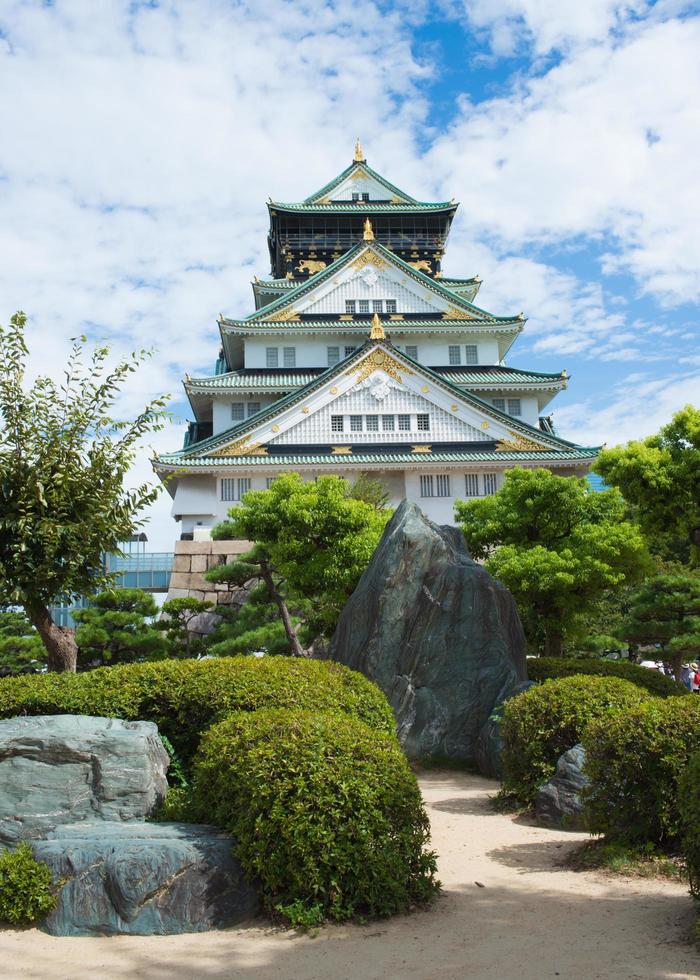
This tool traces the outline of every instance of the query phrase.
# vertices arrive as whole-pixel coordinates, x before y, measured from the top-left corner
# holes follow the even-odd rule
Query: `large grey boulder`
[[[506,701],[528,690],[535,684],[531,681],[525,681],[514,687],[509,681],[504,692],[499,693],[496,703],[487,721],[480,730],[476,748],[476,760],[479,771],[485,775],[500,779],[502,775],[502,766],[501,757],[502,747],[501,726],[503,718],[503,712]]]
[[[167,790],[166,774],[169,760],[154,723],[85,716],[59,715],[51,716],[18,717],[0,721],[0,844],[44,836],[59,825],[96,818],[121,821],[141,819],[152,814],[164,798]]]
[[[383,689],[394,710],[399,738],[410,757],[443,757],[479,764],[479,737],[495,706],[513,693],[527,679],[524,635],[512,595],[469,556],[463,534],[455,527],[440,527],[429,521],[415,504],[405,500],[394,514],[368,566],[340,616],[328,656],[367,675]]]
[[[585,754],[584,745],[578,744],[558,758],[555,777],[539,788],[535,803],[536,819],[542,824],[570,829],[585,829],[583,804],[581,798],[581,792],[590,783],[584,772]]]
[[[36,857],[48,864],[56,877],[66,880],[58,895],[58,905],[41,927],[55,936],[74,936],[126,934],[145,935],[197,932],[231,925],[253,916],[258,908],[257,891],[245,881],[239,865],[232,853],[232,838],[210,826],[171,823],[87,821],[79,824],[57,828],[48,839],[32,843]]]

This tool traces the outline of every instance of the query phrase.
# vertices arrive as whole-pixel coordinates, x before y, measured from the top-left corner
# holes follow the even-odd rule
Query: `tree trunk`
[[[545,632],[545,644],[544,655],[551,657],[563,657],[563,637],[561,632],[548,628]]]
[[[48,667],[49,671],[66,672],[75,672],[77,661],[77,644],[75,638],[75,631],[70,628],[57,626],[53,621],[49,609],[42,603],[38,602],[27,606],[26,611],[30,620],[37,630],[46,649],[48,656]]]
[[[300,643],[294,628],[289,611],[283,597],[275,586],[270,568],[266,563],[261,562],[260,566],[261,572],[261,576],[270,594],[278,608],[283,624],[286,635],[290,644],[293,656],[302,657],[306,657],[307,655]]]

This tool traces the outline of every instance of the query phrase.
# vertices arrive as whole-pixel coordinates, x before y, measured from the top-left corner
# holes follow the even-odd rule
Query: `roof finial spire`
[[[385,340],[385,332],[381,323],[378,313],[375,312],[372,319],[372,324],[370,334],[370,340]]]
[[[363,237],[364,241],[374,241],[375,237],[370,219],[368,216],[365,220],[364,225]]]
[[[365,158],[361,143],[359,137],[357,137],[355,145],[354,156],[354,162],[365,162]]]

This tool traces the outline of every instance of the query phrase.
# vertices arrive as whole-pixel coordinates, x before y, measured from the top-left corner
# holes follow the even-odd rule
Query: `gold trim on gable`
[[[545,452],[550,450],[550,447],[544,446],[516,433],[509,431],[508,435],[513,438],[510,440],[499,440],[494,451],[498,452],[520,451],[531,452]]]
[[[389,355],[386,351],[380,349],[374,351],[358,365],[344,373],[349,376],[358,371],[354,384],[359,384],[366,380],[374,371],[382,370],[392,378],[403,385],[403,380],[399,371],[409,375],[415,375],[413,371],[402,365]]]
[[[262,443],[251,443],[248,445],[251,436],[245,436],[211,455],[218,456],[253,456],[268,455],[268,450],[264,447]]]
[[[454,306],[450,306],[442,313],[442,318],[446,320],[472,320],[477,318],[474,315]]]
[[[293,307],[289,306],[284,308],[281,310],[269,315],[262,317],[263,320],[272,322],[283,321],[300,321],[300,316],[298,313]]]
[[[350,268],[361,269],[370,264],[374,265],[376,269],[380,270],[387,267],[388,263],[382,257],[378,255],[371,249],[368,249],[350,263]]]

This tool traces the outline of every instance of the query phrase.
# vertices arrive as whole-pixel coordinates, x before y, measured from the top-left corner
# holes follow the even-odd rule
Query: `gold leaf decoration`
[[[414,260],[407,263],[418,271],[424,271],[430,273],[432,270],[432,266],[429,260]]]
[[[472,314],[463,309],[458,308],[454,306],[450,306],[442,313],[442,318],[446,320],[472,320],[477,318]]]
[[[269,451],[260,443],[252,443],[248,444],[251,437],[245,436],[213,454],[216,456],[242,456],[267,455]]]
[[[332,446],[331,451],[332,455],[345,455],[352,454],[352,446]]]
[[[273,424],[271,427],[272,431],[276,433],[280,431],[280,426],[277,424]]]
[[[411,452],[414,454],[432,453],[432,445],[424,444],[419,445],[413,445],[411,448]]]
[[[525,437],[509,431],[509,435],[513,438],[509,440],[501,440],[497,443],[495,452],[509,452],[513,451],[530,452],[544,452],[549,451],[549,447],[537,443]]]
[[[291,306],[283,308],[283,309],[272,314],[266,315],[262,319],[272,322],[285,321],[299,321],[300,317],[297,311],[292,307]]]
[[[309,258],[301,261],[296,267],[297,272],[312,275],[326,268],[327,264],[325,261]]]
[[[489,427],[489,422],[485,420],[481,424],[482,429],[487,430]]]
[[[372,249],[368,248],[351,263],[349,267],[356,269],[361,269],[370,264],[379,270],[387,267],[388,263],[382,257],[375,253]]]
[[[354,383],[359,384],[366,380],[375,371],[382,370],[393,379],[403,384],[403,380],[401,376],[400,371],[408,375],[414,375],[413,371],[402,365],[389,355],[386,351],[378,349],[374,351],[359,364],[347,371],[345,375],[351,375],[357,371],[358,373]]]
[[[330,388],[330,393],[334,395],[336,395],[338,392],[338,388],[334,386]]]
[[[310,409],[309,408],[308,406],[303,406],[302,409],[302,413],[305,414],[309,414]]]
[[[421,392],[423,393],[427,393],[431,390],[430,389],[428,385],[423,385],[421,388]]]

